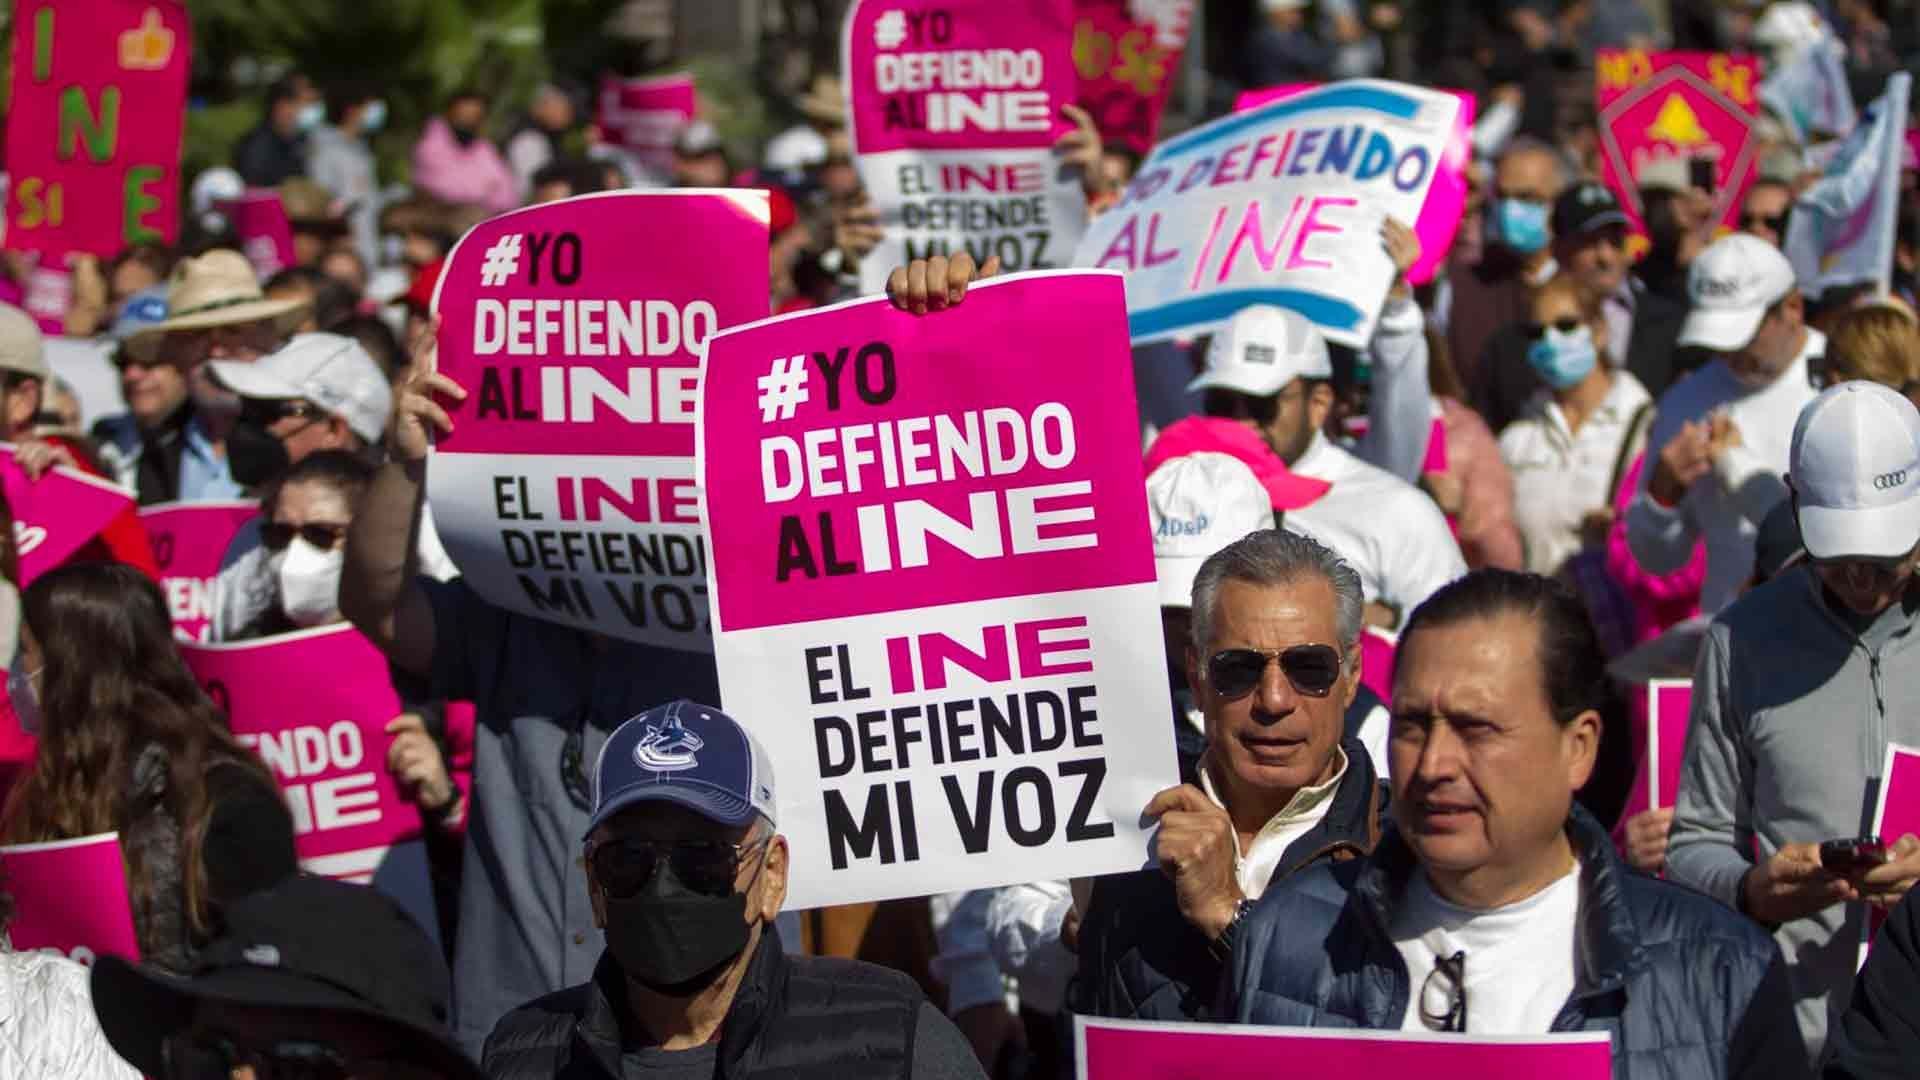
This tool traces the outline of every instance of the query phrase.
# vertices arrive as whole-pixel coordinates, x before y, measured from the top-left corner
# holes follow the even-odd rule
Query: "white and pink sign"
[[[997,255],[1006,271],[1067,267],[1085,225],[1086,203],[1080,177],[1063,173],[1051,148],[1058,136],[1072,129],[1060,107],[1075,101],[1079,86],[1073,55],[1074,0],[855,0],[846,18],[842,53],[856,166],[884,227],[884,239],[861,263],[862,291],[879,292],[890,269],[919,257],[970,252],[978,263]]]
[[[1604,1031],[1517,1037],[1385,1031],[1152,1022],[1075,1017],[1077,1076],[1083,1080],[1165,1080],[1170,1077],[1204,1077],[1208,1080],[1266,1080],[1280,1061],[1289,1075],[1360,1077],[1401,1076],[1433,1080],[1608,1080],[1613,1076],[1609,1036]]]
[[[258,504],[249,500],[155,504],[141,508],[138,515],[150,538],[171,617],[177,634],[191,641],[207,641],[214,614],[214,584],[230,546],[243,527],[259,514]]]
[[[466,235],[451,253],[433,304],[441,319],[437,365],[469,394],[448,406],[456,430],[436,445],[428,469],[428,493],[443,544],[475,592],[499,607],[616,637],[688,651],[709,651],[707,565],[692,458],[702,350],[715,331],[762,317],[767,312],[768,196],[761,190],[597,193],[489,218]]]
[[[1158,144],[1116,205],[1093,221],[1073,257],[1074,265],[1126,271],[1131,336],[1136,343],[1199,335],[1215,329],[1247,305],[1262,303],[1293,309],[1317,325],[1329,340],[1358,348],[1366,346],[1396,272],[1379,234],[1385,217],[1418,224],[1454,143],[1464,105],[1456,94],[1378,80],[1352,80],[1322,86],[1219,119]]]
[[[0,847],[0,875],[16,909],[6,931],[16,951],[52,950],[87,965],[98,955],[114,955],[136,961],[140,958],[118,833],[110,833],[75,839]]]
[[[1148,861],[1140,811],[1155,792],[1177,782],[1149,527],[1138,463],[1138,438],[1120,277],[1105,273],[1039,272],[976,284],[960,309],[918,319],[876,297],[722,332],[709,345],[700,437],[717,625],[715,640],[724,706],[763,739],[779,777],[780,821],[795,859],[788,904],[803,908],[1136,869]]]
[[[87,543],[135,501],[134,492],[70,467],[54,467],[34,481],[14,462],[14,446],[0,442],[0,484],[12,514],[22,587],[62,562]]]
[[[600,85],[596,121],[606,142],[623,150],[643,169],[657,177],[670,176],[675,143],[698,109],[694,76],[685,73],[643,78],[604,77]]]

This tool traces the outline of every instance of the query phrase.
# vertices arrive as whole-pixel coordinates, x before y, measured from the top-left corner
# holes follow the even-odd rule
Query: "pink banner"
[[[1759,61],[1756,57],[1713,53],[1601,49],[1596,55],[1596,91],[1603,178],[1631,216],[1636,234],[1646,233],[1638,182],[1649,164],[1671,158],[1711,162],[1715,187],[1714,219],[1730,228],[1737,227],[1739,208],[1757,169],[1759,146],[1753,130],[1758,112]]]
[[[1394,660],[1397,649],[1397,636],[1390,631],[1368,626],[1363,628],[1361,639],[1361,683],[1379,696],[1391,708]]]
[[[12,445],[0,443],[0,482],[14,519],[14,537],[19,558],[22,587],[67,559],[133,503],[134,493],[75,469],[56,467],[32,482],[14,461]]]
[[[122,854],[116,833],[70,840],[0,847],[0,875],[16,909],[6,930],[16,951],[51,949],[87,965],[98,955],[114,955],[137,961],[139,956]]]
[[[141,508],[138,515],[150,538],[176,632],[191,641],[206,641],[214,613],[213,586],[226,554],[240,530],[260,513],[257,503],[249,501],[157,504]]]
[[[14,6],[11,98],[7,112],[6,160],[9,176],[5,239],[7,249],[37,251],[56,258],[76,250],[107,257],[138,243],[173,243],[178,234],[181,151],[190,53],[190,26],[185,6],[172,0],[22,0]]]
[[[220,208],[227,216],[244,254],[252,265],[257,276],[264,281],[280,271],[295,264],[292,229],[279,193],[270,189],[251,189],[237,199],[221,203]]]
[[[693,76],[685,73],[659,77],[635,78],[604,77],[601,81],[596,122],[606,142],[626,150],[647,169],[662,177],[670,174],[673,150],[678,137],[697,112],[697,95]]]
[[[402,797],[385,764],[390,738],[383,730],[403,709],[391,685],[387,659],[350,625],[339,625],[233,644],[182,643],[181,656],[225,713],[241,742],[255,749],[281,783],[295,823],[296,849],[307,871],[363,883],[372,878],[393,846],[421,835],[419,810]]]
[[[1156,140],[1162,115],[1179,69],[1190,26],[1193,0],[1075,0],[1073,51],[1079,82],[1078,104],[1090,113],[1107,146],[1127,149],[1143,158]]]
[[[1473,152],[1470,138],[1478,103],[1474,95],[1464,91],[1448,91],[1461,102],[1452,134],[1443,152],[1417,220],[1412,224],[1421,244],[1421,255],[1407,275],[1410,283],[1418,285],[1431,281],[1451,250],[1466,203]],[[1242,112],[1313,89],[1320,84],[1300,83],[1243,92],[1235,100],[1234,112]]]
[[[1613,1076],[1609,1036],[1603,1032],[1501,1037],[1465,1035],[1118,1021],[1076,1017],[1076,1066],[1081,1080],[1165,1080],[1172,1077],[1204,1077],[1208,1080],[1267,1080],[1282,1060],[1289,1075],[1343,1077],[1415,1077],[1426,1080],[1606,1080]]]

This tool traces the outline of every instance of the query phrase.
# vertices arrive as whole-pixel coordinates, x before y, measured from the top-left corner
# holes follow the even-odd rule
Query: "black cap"
[[[1551,212],[1551,228],[1556,238],[1567,238],[1613,226],[1626,227],[1631,223],[1611,190],[1599,182],[1583,181],[1565,190],[1556,201]]]
[[[438,948],[398,905],[374,889],[311,876],[298,876],[230,904],[223,913],[227,930],[200,954],[194,974],[184,979],[158,974],[113,956],[99,957],[91,972],[91,996],[103,1033],[120,1056],[149,1076],[164,1076],[163,1040],[190,1027],[198,1001],[215,1001],[260,1008],[356,1015],[403,1036],[396,1044],[408,1047],[407,1061],[459,1080],[483,1075],[447,1037],[450,978]]]

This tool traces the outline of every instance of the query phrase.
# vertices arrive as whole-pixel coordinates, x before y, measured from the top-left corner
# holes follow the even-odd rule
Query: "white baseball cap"
[[[1759,237],[1737,232],[1712,243],[1695,258],[1688,273],[1688,294],[1691,307],[1680,331],[1678,345],[1699,346],[1721,352],[1733,352],[1745,348],[1753,339],[1768,309],[1791,293],[1797,284],[1792,266],[1781,251]]]
[[[1146,481],[1161,606],[1190,608],[1194,580],[1205,559],[1252,532],[1275,527],[1269,494],[1249,465],[1226,453],[1200,452],[1170,459],[1154,470]]]
[[[373,358],[355,338],[330,333],[302,333],[294,336],[284,347],[255,361],[210,361],[210,372],[215,382],[242,397],[260,400],[305,400],[344,420],[352,431],[370,444],[380,441],[391,410],[391,387]]]
[[[1902,393],[1866,380],[1850,380],[1827,389],[1802,409],[1792,434],[1789,473],[1806,552],[1815,559],[1847,557],[1893,558],[1908,554],[1920,541],[1920,412]]]
[[[1331,379],[1333,371],[1325,339],[1311,322],[1297,312],[1269,305],[1253,305],[1238,311],[1227,325],[1215,332],[1208,348],[1206,370],[1189,383],[1188,390],[1224,389],[1256,397],[1274,396],[1297,378]]]

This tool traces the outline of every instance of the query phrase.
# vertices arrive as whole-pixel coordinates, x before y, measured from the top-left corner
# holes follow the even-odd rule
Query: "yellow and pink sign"
[[[1716,53],[1602,49],[1596,55],[1596,101],[1603,179],[1628,211],[1638,235],[1646,232],[1639,186],[1649,166],[1676,157],[1692,171],[1694,162],[1704,162],[1713,177],[1714,220],[1734,228],[1745,192],[1755,176],[1760,148],[1753,129],[1758,113],[1759,61],[1756,57]]]

